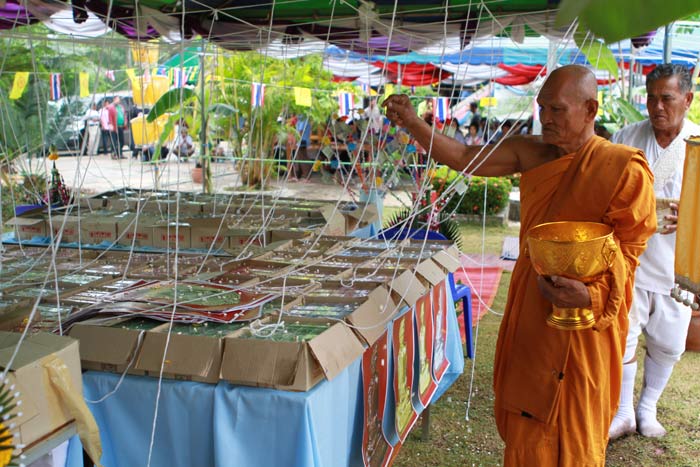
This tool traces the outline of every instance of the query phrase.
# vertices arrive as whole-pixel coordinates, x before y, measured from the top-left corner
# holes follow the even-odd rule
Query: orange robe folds
[[[608,429],[619,400],[622,365],[635,270],[648,238],[654,233],[656,225],[653,177],[641,152],[628,146],[614,145],[599,137],[593,137],[576,153],[565,156],[523,173],[521,180],[521,253],[512,276],[505,313],[499,332],[494,373],[495,413],[499,433],[506,443],[504,467],[531,466],[604,466]],[[525,251],[527,231],[539,223],[564,220],[603,222],[612,226],[619,249],[614,266],[602,278],[588,286],[596,319],[595,328],[576,331],[561,331],[546,325],[546,319],[553,306],[540,294],[536,281],[537,276]]]

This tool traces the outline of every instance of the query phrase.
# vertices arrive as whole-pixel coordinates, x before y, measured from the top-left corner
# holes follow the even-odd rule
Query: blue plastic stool
[[[463,308],[463,315],[465,332],[466,350],[468,358],[473,359],[474,355],[473,344],[472,315],[471,290],[469,286],[461,284],[456,284],[455,282],[453,273],[448,274],[453,299],[456,303],[460,299],[462,300]]]

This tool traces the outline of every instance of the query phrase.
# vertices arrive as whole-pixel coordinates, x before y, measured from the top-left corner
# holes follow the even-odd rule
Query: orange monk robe
[[[521,254],[513,273],[504,317],[499,332],[494,373],[495,413],[499,433],[506,443],[504,467],[523,466],[604,466],[608,429],[618,405],[628,314],[638,258],[656,227],[653,177],[641,152],[594,137],[579,152],[560,158],[521,174]],[[555,220],[574,220],[603,222],[613,226],[616,240],[620,248],[614,268],[599,280],[588,286],[596,319],[596,329],[561,331],[548,326],[545,321],[553,306],[540,293],[536,283],[536,274],[525,251],[527,230],[541,223]],[[564,200],[554,212],[547,214],[556,195]],[[564,195],[556,189],[567,175],[572,182],[565,185]],[[602,161],[618,160],[619,170],[607,167]],[[582,161],[576,172],[567,173],[569,165]],[[617,298],[613,298],[612,285],[617,283]],[[599,195],[608,186],[608,195]]]

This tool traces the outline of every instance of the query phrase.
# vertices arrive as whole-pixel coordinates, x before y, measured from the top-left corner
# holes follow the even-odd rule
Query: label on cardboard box
[[[6,226],[12,227],[15,232],[16,238],[21,241],[26,240],[30,240],[35,236],[46,236],[46,224],[44,218],[31,218],[15,217],[6,222]]]
[[[54,238],[58,238],[60,232],[62,231],[60,243],[71,243],[80,241],[80,219],[78,216],[66,215],[61,215],[59,216],[52,216],[51,221],[51,225]],[[48,226],[48,219],[47,224]]]
[[[104,216],[88,215],[82,217],[80,226],[81,236],[80,242],[90,244],[98,244],[104,242],[114,243],[117,237],[117,223],[113,214]]]
[[[180,224],[170,223],[166,225],[155,225],[153,228],[153,246],[155,247],[175,249],[177,246],[179,249],[190,248],[191,246],[191,229],[190,225],[181,223]]]

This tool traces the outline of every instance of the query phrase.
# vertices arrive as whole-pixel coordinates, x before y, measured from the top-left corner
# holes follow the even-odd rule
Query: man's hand
[[[671,210],[671,214],[665,215],[664,218],[665,222],[663,228],[660,233],[665,235],[666,234],[670,234],[676,232],[677,228],[678,216],[678,204],[674,203],[668,203]]]
[[[406,127],[412,120],[417,118],[416,112],[412,105],[408,96],[404,94],[394,94],[385,99],[381,106],[386,107],[386,116],[391,122],[399,126]]]
[[[543,296],[554,305],[561,308],[590,308],[592,304],[590,295],[587,288],[583,282],[559,276],[538,276],[537,279],[538,286]]]

